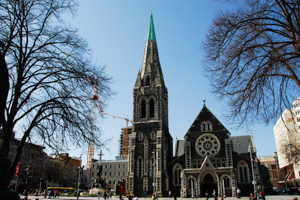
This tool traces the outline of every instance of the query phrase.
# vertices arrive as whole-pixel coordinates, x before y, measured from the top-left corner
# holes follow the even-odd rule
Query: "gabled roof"
[[[204,104],[202,109],[196,118],[187,132],[186,135],[191,132],[196,132],[200,131],[200,127],[202,122],[205,121],[209,121],[211,122],[213,126],[213,130],[220,130],[229,132],[222,124],[214,115],[206,106],[205,104]]]
[[[255,145],[253,139],[253,137],[252,132],[250,135],[242,136],[237,136],[231,137],[232,142],[233,146],[233,151],[234,151],[240,154],[247,153],[249,153],[249,145],[252,145],[253,149],[253,153],[257,152],[256,151]]]

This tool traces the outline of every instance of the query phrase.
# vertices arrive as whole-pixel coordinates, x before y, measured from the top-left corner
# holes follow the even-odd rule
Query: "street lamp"
[[[155,164],[156,166],[155,161],[155,150],[153,150],[152,154],[153,152],[153,194],[155,194],[155,187],[156,183],[155,178]]]
[[[256,195],[256,184],[254,172],[253,161],[254,161],[252,155],[252,146],[253,145],[249,144],[249,149],[251,161],[252,172],[253,178],[254,192],[255,197]]]
[[[40,182],[39,193],[41,193],[41,188],[42,178],[40,178]]]
[[[278,161],[277,152],[274,152],[273,155],[274,159],[275,157],[275,162],[277,174],[277,184],[278,186],[279,176],[278,163]]]
[[[82,169],[81,167],[82,155],[81,153],[80,158],[80,166],[78,168],[78,184],[76,185],[78,185],[77,189],[78,187],[77,194],[77,200],[79,197],[79,193],[80,179],[81,168]]]

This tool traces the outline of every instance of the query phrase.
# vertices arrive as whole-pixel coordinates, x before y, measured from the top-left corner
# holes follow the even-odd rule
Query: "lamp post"
[[[40,178],[40,182],[39,193],[41,193],[41,188],[42,178]]]
[[[273,156],[275,160],[276,169],[277,173],[277,184],[278,186],[279,176],[278,163],[278,161],[277,152],[275,152],[274,151]]]
[[[155,178],[155,174],[156,176],[155,171],[156,173],[155,168],[155,164],[156,166],[155,161],[155,150],[153,150],[152,154],[153,152],[153,194],[155,194],[155,184],[156,186]]]
[[[79,169],[78,172],[78,182],[77,187],[78,185],[77,190],[77,200],[79,197],[79,193],[80,179],[81,168],[82,154],[80,156],[80,166],[77,168]]]
[[[252,172],[253,178],[254,192],[255,197],[256,195],[256,184],[254,172],[253,160],[254,162],[252,155],[252,146],[253,145],[249,144],[249,149],[251,161]]]

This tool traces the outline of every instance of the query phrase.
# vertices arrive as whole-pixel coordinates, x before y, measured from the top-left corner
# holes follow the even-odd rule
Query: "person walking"
[[[171,191],[169,191],[169,198],[171,198]]]
[[[217,195],[215,190],[213,190],[213,194],[212,195],[214,199],[215,200],[217,200]]]
[[[265,200],[265,195],[264,197],[263,192],[260,192],[259,195],[259,200]]]
[[[238,187],[237,192],[237,198],[242,198],[240,197],[241,191]]]
[[[101,196],[100,189],[97,194],[98,196],[98,200],[100,200],[100,194]]]
[[[206,190],[205,194],[206,200],[210,199],[209,198],[208,190]]]
[[[104,190],[103,196],[104,200],[106,200],[107,196],[106,190],[105,192]]]
[[[178,200],[177,199],[175,192],[173,196],[174,198],[174,200]]]
[[[253,193],[250,193],[250,195],[249,200],[254,200],[254,198]]]

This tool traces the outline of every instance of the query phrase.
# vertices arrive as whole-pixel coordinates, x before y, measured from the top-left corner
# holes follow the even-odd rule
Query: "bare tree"
[[[1,185],[8,185],[21,154],[24,144],[32,139],[41,141],[39,145],[47,145],[55,149],[67,148],[71,144],[80,145],[85,144],[92,140],[96,146],[102,144],[99,138],[99,130],[94,138],[91,131],[90,110],[92,102],[91,97],[92,89],[89,82],[89,77],[93,76],[99,80],[99,89],[103,102],[113,93],[110,89],[111,78],[106,75],[103,67],[97,66],[92,63],[90,51],[84,39],[78,36],[76,29],[65,25],[61,15],[68,13],[74,14],[77,8],[77,3],[73,0],[0,0],[0,39],[5,45],[2,50],[8,68],[10,88],[6,103],[4,124],[1,124],[3,141],[1,148],[4,155],[8,155],[11,136],[14,129],[22,130],[23,135],[14,159],[7,173],[0,180]]]
[[[300,4],[298,0],[247,0],[243,1],[234,1],[235,7],[227,11],[221,11],[217,13],[215,18],[210,26],[204,42],[204,49],[206,53],[205,70],[210,79],[212,92],[216,94],[219,98],[228,102],[229,110],[228,119],[234,121],[240,125],[250,124],[255,122],[268,124],[272,120],[278,119],[281,113],[287,108],[291,108],[292,102],[299,96],[300,82],[299,78],[300,38],[300,31],[299,8]]]

